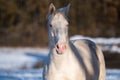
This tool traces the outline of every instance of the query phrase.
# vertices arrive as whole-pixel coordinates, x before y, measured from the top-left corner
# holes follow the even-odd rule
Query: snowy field
[[[48,49],[36,48],[19,48],[21,47],[15,48],[5,47],[1,47],[0,50],[0,80],[42,80],[42,70],[44,69],[40,68],[42,69],[33,69],[33,66],[37,63],[42,60],[47,59]],[[74,39],[80,39],[85,38],[89,39],[88,38],[92,40],[98,44],[102,44],[102,46],[101,46],[103,50],[110,50],[112,52],[116,52],[120,53],[120,49],[118,45],[120,44],[120,38],[114,39],[116,38],[105,39],[107,38],[92,38],[80,36],[75,36],[70,38],[73,40]],[[107,69],[106,73],[107,77],[106,75],[106,80],[120,80],[120,69]]]
[[[0,80],[42,80],[42,69],[32,69],[32,68],[36,62],[37,63],[39,60],[43,60],[46,59],[46,56],[48,52],[48,49],[31,48],[30,48],[0,48]],[[120,70],[116,69],[107,69],[106,75],[107,74],[106,80],[119,80],[120,78]],[[28,69],[23,69],[21,68],[25,67]]]
[[[80,35],[76,35],[70,38],[71,40],[84,39],[88,39],[94,42],[95,42],[95,43],[100,45],[103,51],[107,51],[120,53],[120,37],[118,38],[113,38],[115,37],[109,38],[101,38],[103,37],[95,38],[85,37]]]

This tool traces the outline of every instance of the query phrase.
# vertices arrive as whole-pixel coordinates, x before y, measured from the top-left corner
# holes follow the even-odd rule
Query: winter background
[[[39,48],[23,47],[25,48],[21,47],[15,47],[17,48],[9,47],[1,47],[0,50],[0,80],[42,80],[42,75],[43,67],[42,69],[43,63],[47,58],[47,55],[49,51],[49,49],[47,48]],[[100,45],[103,51],[108,51],[120,53],[120,47],[116,45],[120,44],[120,38],[108,38],[110,39],[104,38],[94,38],[86,37],[78,35],[77,35],[75,36],[74,36],[70,38],[71,40],[78,39],[89,39]],[[115,68],[109,69],[109,67],[106,71],[106,80],[120,80],[120,69]],[[38,67],[40,68],[35,68],[36,64],[42,64]],[[115,53],[110,53],[113,54]]]
[[[57,9],[58,8],[63,7],[70,3],[71,3],[71,7],[69,12],[68,19],[70,23],[69,28],[69,35],[71,40],[78,39],[89,39],[93,41],[101,47],[103,51],[105,59],[107,69],[106,72],[106,80],[120,80],[120,0],[0,0],[0,80],[42,80],[42,74],[44,61],[47,59],[48,51],[49,53],[48,42],[49,42],[48,35],[48,31],[46,23],[47,23],[46,16],[48,12],[49,2],[53,2]]]

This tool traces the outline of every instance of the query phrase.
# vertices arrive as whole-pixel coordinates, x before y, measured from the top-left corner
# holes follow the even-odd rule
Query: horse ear
[[[65,13],[64,11],[65,15],[69,15],[68,14],[71,4],[69,3],[65,8]]]
[[[56,9],[53,3],[50,3],[49,9],[49,13],[52,14],[54,13]]]

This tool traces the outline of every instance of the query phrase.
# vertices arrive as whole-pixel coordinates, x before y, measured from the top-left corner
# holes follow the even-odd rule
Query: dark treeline
[[[48,43],[48,39],[46,23],[46,17],[50,1],[51,2],[53,2],[57,8],[59,8],[65,6],[69,3],[71,3],[71,8],[69,14],[70,27],[69,31],[70,37],[71,35],[80,34],[85,36],[98,37],[120,37],[120,27],[119,29],[120,23],[120,1],[118,0],[53,0],[55,1],[51,0],[0,0],[0,46],[40,46],[47,45]]]

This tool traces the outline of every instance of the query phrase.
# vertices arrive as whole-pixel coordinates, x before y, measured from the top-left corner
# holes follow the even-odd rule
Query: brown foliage
[[[71,3],[70,16],[69,14],[70,27],[70,31],[69,29],[70,36],[75,34],[79,34],[87,36],[96,37],[100,36],[105,37],[119,37],[120,35],[120,27],[119,29],[120,23],[120,1],[118,0],[74,0],[8,0],[0,0],[0,46],[5,45],[20,46],[18,45],[25,46],[40,46],[47,45],[48,43],[46,22],[46,18],[48,7],[50,2],[53,2],[57,8],[67,5],[69,3]]]

